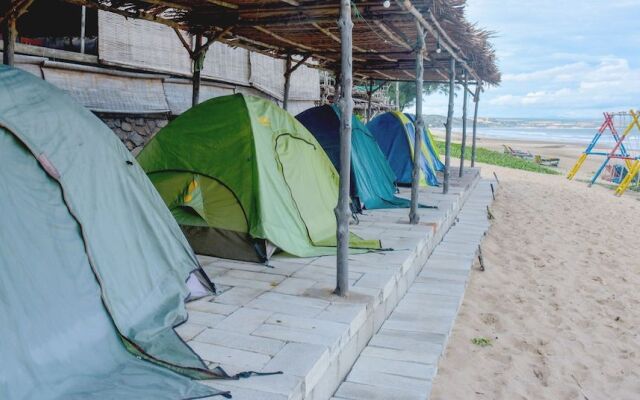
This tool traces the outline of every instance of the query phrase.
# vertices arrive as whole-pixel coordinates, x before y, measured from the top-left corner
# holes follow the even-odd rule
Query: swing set
[[[615,113],[605,112],[603,122],[590,143],[567,175],[567,179],[573,179],[583,165],[588,156],[601,156],[605,157],[603,162],[591,179],[589,186],[593,185],[602,174],[605,180],[618,184],[615,191],[616,196],[620,196],[632,186],[640,187],[640,113],[633,110],[627,112],[619,112]],[[608,130],[613,140],[613,147],[608,151],[604,151],[598,148],[602,138]],[[620,129],[624,129],[622,135],[618,133]],[[607,174],[603,175],[606,170]]]

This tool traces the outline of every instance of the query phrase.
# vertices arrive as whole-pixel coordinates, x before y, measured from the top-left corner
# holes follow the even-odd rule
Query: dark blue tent
[[[395,197],[395,175],[373,136],[364,124],[354,116],[352,122],[352,157],[351,180],[351,196],[355,205],[368,209],[405,207],[409,207],[409,201]],[[340,127],[339,110],[336,106],[325,105],[306,110],[295,117],[315,136],[335,166],[339,171],[340,135]]]
[[[380,148],[386,157],[392,169],[396,175],[396,183],[399,185],[411,185],[412,180],[413,160],[413,151],[414,135],[415,129],[410,119],[402,113],[395,111],[380,114],[366,125],[375,138]],[[423,145],[421,151],[420,164],[421,170],[420,185],[438,186],[439,184],[436,174],[431,162],[432,158],[430,153],[423,139]]]

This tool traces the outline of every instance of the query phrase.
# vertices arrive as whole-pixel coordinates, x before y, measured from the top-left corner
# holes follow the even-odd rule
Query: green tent
[[[278,248],[291,254],[303,257],[335,253],[336,237],[336,224],[333,210],[337,202],[339,177],[331,162],[314,137],[292,116],[272,102],[255,97],[238,94],[211,99],[185,112],[156,134],[137,158],[185,233],[196,252],[226,258],[260,262],[266,261]],[[353,236],[351,243],[354,248],[380,248],[379,241],[364,241]]]
[[[183,302],[189,294],[186,283],[193,272],[201,271],[194,254],[168,210],[142,170],[114,134],[94,115],[74,102],[61,91],[26,72],[0,65],[0,295],[0,399],[31,399],[193,399],[224,393],[194,382],[187,376],[212,378],[223,375],[221,371],[208,371],[204,363],[177,335],[173,328],[188,318]]]

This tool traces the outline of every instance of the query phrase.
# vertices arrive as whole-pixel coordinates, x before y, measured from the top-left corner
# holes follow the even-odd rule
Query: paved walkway
[[[471,266],[477,256],[478,247],[489,226],[487,207],[492,201],[490,181],[480,181],[459,215],[456,225],[452,227],[435,250],[404,297],[363,351],[346,378],[335,394],[334,399],[424,400],[429,398],[432,380],[435,376],[438,362],[444,350],[462,301]]]
[[[454,171],[449,194],[443,195],[440,188],[421,189],[421,202],[438,206],[438,209],[419,208],[420,225],[408,225],[408,209],[397,209],[366,211],[352,230],[364,238],[380,238],[384,247],[392,247],[394,251],[350,255],[350,296],[344,299],[332,294],[335,287],[336,257],[300,258],[277,255],[270,262],[273,268],[258,264],[204,257],[200,257],[204,269],[219,288],[219,295],[188,303],[189,321],[176,329],[183,338],[210,366],[220,365],[231,373],[248,370],[267,371],[284,371],[282,375],[260,376],[234,381],[211,381],[206,383],[223,390],[231,390],[234,400],[328,400],[347,375],[360,353],[389,316],[414,280],[429,256],[455,221],[462,206],[479,181],[478,170],[467,169],[462,179]],[[409,196],[408,190],[404,190],[401,195]]]

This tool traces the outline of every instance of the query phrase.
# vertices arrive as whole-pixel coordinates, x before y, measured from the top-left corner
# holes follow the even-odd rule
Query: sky
[[[467,20],[496,33],[492,41],[496,49],[499,67],[502,73],[502,84],[498,87],[490,88],[482,94],[479,114],[484,117],[523,118],[598,119],[603,111],[620,111],[640,107],[640,0],[467,0]],[[425,114],[446,114],[447,100],[445,96],[432,95],[425,98]],[[458,95],[455,116],[460,116],[459,104],[463,103]]]

